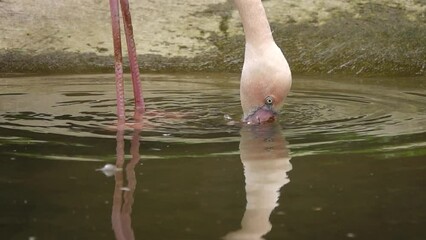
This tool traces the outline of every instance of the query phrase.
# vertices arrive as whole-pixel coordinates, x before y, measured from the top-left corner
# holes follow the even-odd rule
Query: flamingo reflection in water
[[[245,212],[241,222],[241,229],[227,234],[223,239],[230,240],[240,240],[244,239],[259,240],[266,234],[271,231],[272,227],[269,218],[272,212],[278,204],[281,188],[290,181],[287,174],[292,168],[290,161],[291,158],[287,144],[280,127],[278,124],[270,124],[266,125],[246,126],[241,129],[240,152],[240,157],[244,167],[246,198],[247,202]]]
[[[247,201],[245,213],[241,221],[241,229],[227,234],[223,239],[230,240],[239,240],[244,239],[257,240],[261,240],[264,235],[271,231],[272,226],[269,220],[272,211],[277,207],[280,194],[280,189],[290,181],[286,173],[293,169],[290,160],[291,158],[287,144],[280,127],[278,124],[269,124],[265,125],[246,125],[241,129],[240,150],[240,157],[244,167],[246,198]],[[117,145],[116,151],[117,155],[116,161],[115,182],[115,186],[113,198],[112,217],[112,226],[117,240],[130,240],[135,238],[131,222],[132,207],[134,200],[134,193],[136,186],[135,168],[140,160],[139,145],[140,147],[140,130],[135,129],[131,141],[131,159],[125,166],[124,137],[124,130],[118,130],[116,135]],[[127,186],[125,186],[124,176],[126,176]]]
[[[132,228],[131,219],[132,207],[134,200],[134,193],[136,186],[135,168],[140,160],[139,148],[140,144],[139,140],[140,130],[135,129],[132,137],[130,150],[132,158],[124,167],[125,158],[124,145],[124,130],[118,130],[116,136],[117,143],[116,154],[116,165],[117,169],[123,169],[123,171],[115,171],[115,186],[113,198],[112,215],[112,226],[117,240],[130,240],[135,239],[134,233]],[[124,175],[126,176],[127,182],[127,186],[124,185]]]

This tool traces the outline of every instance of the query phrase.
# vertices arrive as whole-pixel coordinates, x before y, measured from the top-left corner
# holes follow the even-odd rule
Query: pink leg
[[[133,35],[133,30],[129,5],[129,0],[120,0],[124,24],[128,53],[131,73],[132,77],[134,97],[135,101],[135,117],[137,118],[144,112],[145,108],[144,100],[142,96],[140,78],[139,68],[137,60],[136,48]]]
[[[112,26],[113,43],[114,47],[115,65],[116,90],[117,106],[117,115],[119,124],[125,122],[125,108],[124,89],[123,76],[122,57],[121,40],[120,29],[119,10],[118,12],[119,5],[118,0],[110,0],[110,6]]]

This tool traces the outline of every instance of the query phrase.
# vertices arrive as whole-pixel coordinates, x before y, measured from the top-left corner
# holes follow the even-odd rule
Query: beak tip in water
[[[277,117],[277,114],[273,111],[269,109],[260,108],[245,118],[244,121],[245,122],[250,125],[257,125],[265,123],[271,123],[275,121]]]

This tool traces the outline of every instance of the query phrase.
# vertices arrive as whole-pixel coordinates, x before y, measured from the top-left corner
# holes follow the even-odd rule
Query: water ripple
[[[292,91],[281,114],[280,123],[292,150],[295,154],[306,155],[333,152],[343,153],[364,151],[372,153],[385,153],[399,151],[405,154],[424,148],[425,143],[426,109],[424,102],[425,94],[417,88],[414,80],[411,85],[391,86],[380,84],[367,84],[362,80],[326,80],[295,77]],[[198,154],[216,155],[234,153],[240,137],[240,124],[231,124],[223,115],[230,115],[237,123],[241,116],[237,75],[145,75],[144,80],[144,90],[148,111],[145,116],[142,138],[147,148],[147,155],[155,159],[156,149],[166,152],[171,156],[178,154],[184,155],[180,147],[189,147]],[[90,75],[86,76],[67,76],[35,77],[15,79],[3,79],[6,87],[0,90],[0,128],[31,132],[37,145],[46,138],[38,133],[77,138],[71,145],[86,138],[101,141],[114,139],[114,133],[107,129],[115,124],[115,89],[112,75]],[[130,84],[126,84],[127,114],[131,120],[132,105]],[[17,134],[12,133],[0,139],[0,144],[6,144]],[[46,93],[46,84],[50,90]]]

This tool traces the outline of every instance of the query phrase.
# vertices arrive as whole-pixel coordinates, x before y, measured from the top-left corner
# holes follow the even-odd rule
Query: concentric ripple
[[[284,117],[284,126],[288,137],[295,137],[293,149],[314,149],[308,153],[317,152],[377,152],[382,153],[394,148],[404,149],[408,152],[421,151],[421,147],[425,146],[426,106],[426,98],[423,93],[425,88],[421,79],[414,80],[400,79],[402,81],[411,81],[411,84],[400,84],[403,86],[388,86],[386,81],[377,84],[374,79],[360,80],[323,80],[301,79],[295,85],[294,91],[289,98]]]
[[[292,90],[280,118],[280,125],[294,155],[303,155],[329,153],[347,153],[362,152],[380,156],[415,154],[424,154],[426,142],[426,100],[424,79],[355,79],[320,79],[295,77]],[[114,132],[109,129],[115,124],[115,95],[113,75],[86,75],[82,76],[61,76],[10,78],[1,79],[0,102],[0,147],[23,142],[29,146],[48,143],[51,148],[49,154],[55,156],[64,156],[69,149],[61,149],[82,146],[102,148],[105,144],[113,145],[115,138]],[[191,156],[237,154],[238,150],[241,111],[238,92],[239,84],[237,75],[199,75],[143,75],[143,85],[148,111],[145,116],[141,138],[144,157],[154,158],[159,155],[169,157],[186,155]],[[132,107],[130,82],[126,85],[127,113],[131,121]],[[83,158],[92,159],[89,150],[80,154]]]

